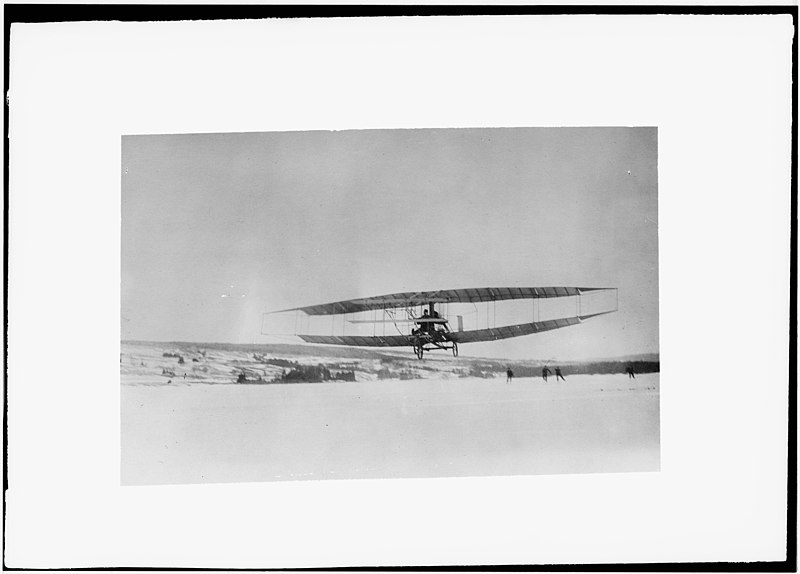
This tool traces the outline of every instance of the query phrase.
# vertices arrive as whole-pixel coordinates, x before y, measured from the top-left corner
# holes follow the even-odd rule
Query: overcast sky
[[[618,286],[620,312],[570,328],[527,337],[464,347],[462,354],[518,358],[586,358],[658,351],[657,134],[656,128],[501,128],[493,129],[432,129],[135,136],[122,137],[122,338],[169,341],[224,342],[268,342],[260,333],[262,312],[400,291],[493,286]]]

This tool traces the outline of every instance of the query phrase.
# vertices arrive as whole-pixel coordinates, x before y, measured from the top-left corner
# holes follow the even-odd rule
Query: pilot
[[[434,324],[426,321],[419,324],[420,326],[419,331],[426,333],[432,330]],[[431,318],[427,309],[426,309],[423,314],[421,318],[426,320]]]

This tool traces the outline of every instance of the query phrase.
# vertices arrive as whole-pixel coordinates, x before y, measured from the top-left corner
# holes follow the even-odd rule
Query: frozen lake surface
[[[121,389],[122,446],[121,479],[124,485],[370,478],[484,476],[572,473],[658,471],[660,464],[659,429],[659,374],[638,374],[636,380],[617,375],[574,375],[561,382],[536,378],[516,378],[510,385],[503,379],[455,378],[325,383],[244,385],[185,382],[151,384],[133,377],[124,377]]]

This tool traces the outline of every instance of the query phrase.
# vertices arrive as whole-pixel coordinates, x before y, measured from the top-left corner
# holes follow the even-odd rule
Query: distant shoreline
[[[239,343],[141,340],[123,340],[120,344],[156,346],[199,347],[220,350],[270,352],[271,350],[295,353],[302,355],[317,356],[319,351],[325,351],[325,356],[334,357],[363,357],[378,358],[384,355],[395,355],[411,349],[404,347],[358,347],[331,345],[320,345],[301,343]],[[609,357],[595,357],[584,359],[555,358],[549,359],[515,359],[500,357],[461,355],[458,360],[467,361],[498,361],[513,364],[538,364],[542,365],[615,362],[635,362],[639,361],[660,363],[660,354],[651,352]],[[434,353],[429,356],[434,359],[450,356],[445,353]]]

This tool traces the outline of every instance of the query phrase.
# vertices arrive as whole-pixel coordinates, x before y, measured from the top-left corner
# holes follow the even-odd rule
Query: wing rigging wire
[[[397,324],[396,314],[395,314],[394,310],[385,309],[385,313],[391,320],[396,329],[400,335],[404,336],[406,335],[402,332]]]

